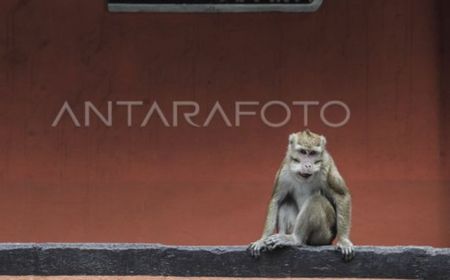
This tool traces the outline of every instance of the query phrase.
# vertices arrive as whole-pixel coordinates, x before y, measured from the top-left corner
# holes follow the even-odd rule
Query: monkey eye
[[[292,157],[291,156],[291,160],[297,163],[301,162],[300,161],[299,159]]]
[[[302,149],[301,148],[299,152],[304,155],[308,154],[307,153],[306,150]]]
[[[317,154],[317,152],[315,151],[310,151],[309,155],[313,156]]]

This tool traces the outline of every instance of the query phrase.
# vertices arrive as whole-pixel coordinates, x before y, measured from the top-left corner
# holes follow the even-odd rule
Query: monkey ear
[[[320,136],[320,143],[322,147],[325,147],[327,142],[326,138],[324,136]]]
[[[294,144],[296,136],[295,133],[293,133],[289,135],[289,143],[290,145]]]
[[[296,133],[291,133],[289,137],[289,141],[288,150],[292,151],[295,150],[296,147],[298,142],[298,134]]]

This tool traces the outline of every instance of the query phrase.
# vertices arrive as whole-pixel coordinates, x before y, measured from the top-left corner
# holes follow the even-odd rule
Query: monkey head
[[[307,129],[307,130],[300,132],[291,134],[289,137],[289,142],[287,154],[287,159],[290,171],[292,172],[295,178],[304,181],[310,180],[322,168],[323,158],[323,154],[325,150],[326,141],[325,137],[312,132]]]

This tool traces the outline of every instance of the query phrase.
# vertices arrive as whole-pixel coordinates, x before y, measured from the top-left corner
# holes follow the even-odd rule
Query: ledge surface
[[[218,247],[203,246],[199,247],[181,246],[168,246],[153,244],[102,244],[98,243],[68,244],[28,244],[2,243],[0,247],[0,275],[137,275],[239,277],[361,277],[384,278],[425,279],[450,279],[450,248],[414,247],[356,247],[356,257],[348,264],[341,259],[340,253],[330,246],[316,247],[286,248],[263,254],[259,259],[252,259],[244,246]]]

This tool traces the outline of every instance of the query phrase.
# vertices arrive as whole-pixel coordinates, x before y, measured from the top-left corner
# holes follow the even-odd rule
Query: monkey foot
[[[264,240],[264,242],[268,250],[273,250],[280,247],[289,246],[300,245],[296,240],[294,236],[293,235],[279,234],[275,234],[271,236],[270,236]]]

